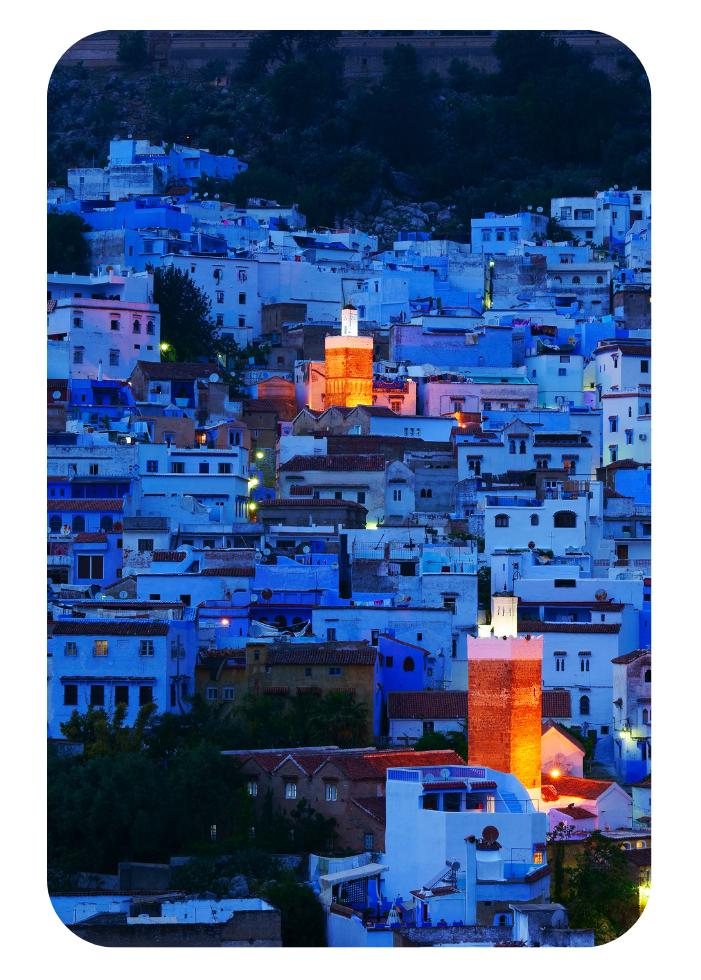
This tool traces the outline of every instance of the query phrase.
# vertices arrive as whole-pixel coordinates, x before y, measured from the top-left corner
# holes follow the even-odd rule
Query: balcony
[[[49,555],[47,558],[47,567],[71,567],[73,559],[71,555]]]
[[[486,496],[486,502],[487,506],[498,507],[543,507],[543,501],[533,498],[526,498],[503,496]],[[558,491],[553,491],[556,495]]]

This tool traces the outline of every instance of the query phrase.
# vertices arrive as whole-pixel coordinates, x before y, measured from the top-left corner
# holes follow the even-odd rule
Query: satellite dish
[[[565,914],[563,910],[559,909],[553,915],[551,919],[551,923],[554,928],[566,928],[567,924],[567,920]]]
[[[265,601],[269,601],[273,596],[273,592],[270,588],[266,588],[261,591],[261,596]]]
[[[219,194],[215,194],[214,196],[216,200],[219,200],[220,195]]]
[[[256,549],[255,556],[257,560],[262,558],[262,552]]]
[[[445,862],[449,867],[451,871],[456,872],[460,869],[460,862],[455,859],[450,859]]]
[[[566,761],[566,757],[564,753],[558,752],[555,756],[555,762],[558,767],[562,767]]]
[[[441,768],[440,773],[441,777],[445,779],[449,778],[450,774],[450,769],[448,768]]]
[[[434,776],[430,773],[425,773],[423,779],[424,782],[433,782],[434,780]]]
[[[249,629],[250,635],[254,637],[259,637],[262,635],[262,631],[260,627],[256,622],[252,622]]]
[[[270,548],[266,548],[263,553],[267,556],[271,554],[271,550]]]
[[[527,208],[528,211],[532,211],[532,205],[528,205]]]
[[[258,600],[258,596],[255,594],[251,594],[251,602],[257,602]]]
[[[531,549],[535,548],[535,544],[533,541],[529,541],[528,546],[529,549]]]
[[[302,550],[304,554],[308,554],[310,551],[310,547],[308,546],[304,546]]]
[[[331,567],[336,570],[339,568],[339,564],[337,562],[333,562]]]
[[[619,185],[615,184],[613,186],[614,191],[615,190],[617,190]]]
[[[133,137],[133,134],[129,133],[127,138],[130,139],[134,138]]]
[[[204,192],[203,197],[206,198],[209,196],[208,193],[209,192]]]
[[[499,831],[496,827],[492,825],[488,825],[483,829],[482,834],[483,839],[488,842],[492,843],[497,841],[499,836]]]
[[[233,149],[229,149],[228,151],[228,155],[231,156],[235,155],[234,154],[234,150]]]
[[[127,591],[123,590],[119,592],[119,598],[123,599],[127,599],[128,595]]]
[[[212,382],[217,382],[219,379],[219,375],[212,373],[209,377],[209,381]]]
[[[542,213],[543,211],[543,207],[540,207],[540,206],[536,209],[538,213]]]
[[[599,602],[605,601],[608,595],[605,589],[600,589],[595,592],[595,597]]]
[[[53,390],[52,395],[53,399],[59,399],[63,396],[62,395],[61,391],[57,390]]]

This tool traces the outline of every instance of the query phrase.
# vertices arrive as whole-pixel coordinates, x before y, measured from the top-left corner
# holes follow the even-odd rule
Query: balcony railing
[[[49,555],[47,558],[47,567],[71,566],[73,558],[69,555]]]

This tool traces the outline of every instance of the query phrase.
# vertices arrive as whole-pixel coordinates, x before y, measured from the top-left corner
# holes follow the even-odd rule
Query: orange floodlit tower
[[[507,592],[492,595],[492,627],[480,627],[480,637],[468,637],[468,764],[488,767],[516,775],[533,799],[540,798],[541,778],[541,711],[543,637],[527,634],[517,635],[517,597]]]
[[[362,337],[358,335],[358,311],[350,302],[342,310],[342,336],[326,337],[325,344],[326,379],[325,406],[355,407],[357,405],[372,405],[373,375],[373,350],[374,346],[372,337]]]

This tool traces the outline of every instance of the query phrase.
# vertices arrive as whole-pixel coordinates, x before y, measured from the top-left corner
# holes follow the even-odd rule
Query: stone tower
[[[372,337],[362,337],[358,335],[358,318],[357,309],[349,303],[342,309],[342,336],[330,336],[325,339],[326,382],[325,389],[325,406],[355,407],[357,405],[372,405],[373,365],[373,355],[374,343]]]
[[[517,598],[508,593],[493,595],[492,614],[493,636],[468,637],[468,765],[484,766],[515,775],[534,799],[540,798],[541,776],[542,658],[543,636],[517,635]]]

